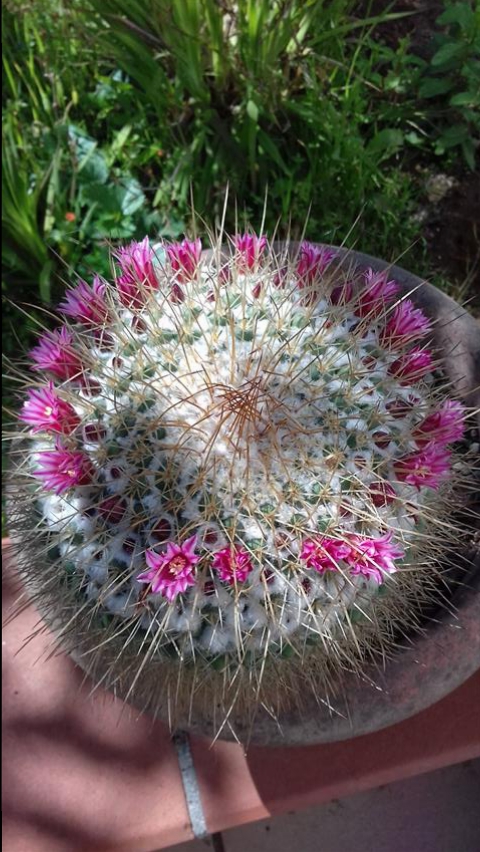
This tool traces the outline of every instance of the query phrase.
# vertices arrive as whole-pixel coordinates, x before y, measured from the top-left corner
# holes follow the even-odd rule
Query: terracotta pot
[[[353,675],[344,675],[331,706],[318,703],[314,696],[305,695],[302,713],[296,710],[289,711],[276,720],[261,709],[257,713],[253,730],[242,728],[241,719],[231,719],[238,737],[262,745],[307,744],[340,740],[372,732],[403,720],[439,700],[466,680],[480,665],[480,550],[478,542],[480,538],[480,484],[477,473],[472,472],[472,487],[477,476],[478,493],[465,509],[471,512],[476,499],[477,518],[459,516],[462,532],[457,546],[445,555],[445,564],[456,583],[452,587],[452,612],[444,607],[425,615],[425,630],[407,639],[381,671],[372,667],[362,680]],[[469,406],[480,409],[480,326],[468,313],[444,293],[401,268],[361,253],[339,249],[337,263],[344,268],[359,271],[371,267],[377,271],[387,269],[405,293],[434,321],[432,343],[441,359],[457,395]],[[159,684],[155,704],[158,708],[158,694],[162,681],[162,663],[152,663],[145,670],[134,696],[129,694],[129,682],[116,681],[111,687],[120,697],[126,697],[147,713],[152,706],[151,692],[154,684]],[[194,732],[209,736],[215,734],[212,715],[196,713],[195,708],[192,716],[180,722]],[[93,671],[84,655],[72,652],[75,659],[96,680],[103,679],[106,669],[98,661]],[[277,252],[294,256],[298,251],[298,243],[280,244],[273,246]],[[44,613],[50,625],[58,629],[53,608]],[[232,738],[225,726],[221,735],[225,739]],[[167,708],[160,705],[160,713],[167,717]],[[213,254],[205,251],[204,256],[207,261]]]

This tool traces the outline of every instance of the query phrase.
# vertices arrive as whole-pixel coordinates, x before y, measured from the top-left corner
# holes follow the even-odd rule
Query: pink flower
[[[116,280],[117,289],[121,303],[128,308],[139,308],[144,305],[148,291],[158,289],[158,282],[153,265],[154,252],[150,246],[148,236],[141,242],[132,242],[128,247],[119,249],[115,254],[122,273]]]
[[[376,539],[364,538],[354,535],[350,536],[351,551],[347,559],[352,575],[360,574],[381,584],[384,579],[384,575],[395,573],[397,569],[393,560],[404,557],[404,551],[391,542],[392,536],[391,532]]]
[[[184,283],[192,280],[195,276],[201,258],[202,244],[200,238],[193,241],[185,239],[180,243],[178,242],[165,247],[173,271],[177,273],[177,282]]]
[[[351,548],[347,542],[337,539],[326,537],[317,537],[319,538],[306,539],[303,543],[300,554],[300,558],[306,562],[308,568],[313,568],[321,574],[328,570],[338,571],[338,562],[347,558],[351,552]]]
[[[44,486],[56,494],[60,494],[75,486],[91,484],[94,472],[94,468],[88,456],[82,452],[73,452],[65,449],[57,439],[56,449],[39,453],[37,457],[41,467],[33,474],[43,481]]]
[[[320,278],[336,255],[334,250],[321,246],[316,246],[306,241],[301,244],[299,257],[296,270],[298,278],[298,286],[301,288],[313,283]]]
[[[82,377],[83,371],[83,364],[71,345],[73,341],[73,336],[67,328],[63,326],[59,329],[46,332],[41,336],[37,345],[29,354],[35,362],[32,369],[49,371],[62,380]]]
[[[255,269],[258,264],[260,256],[264,250],[267,244],[267,240],[265,236],[258,236],[254,234],[245,234],[241,235],[236,235],[233,240],[236,251],[236,265],[239,271],[244,272]]]
[[[423,449],[400,458],[394,464],[394,468],[397,479],[413,485],[419,490],[425,485],[436,489],[439,485],[442,477],[450,471],[450,452],[440,445],[431,442]]]
[[[116,284],[118,296],[121,304],[130,309],[141,309],[145,303],[145,293],[140,291],[138,285],[132,276],[128,274],[124,275],[121,275],[116,278]]]
[[[414,383],[432,370],[432,358],[431,353],[427,350],[423,350],[418,347],[414,347],[408,352],[402,355],[393,362],[389,368],[389,373],[399,379],[402,385],[409,385]]]
[[[370,268],[364,273],[365,285],[365,289],[359,294],[358,303],[355,309],[355,313],[362,318],[367,316],[375,318],[383,314],[387,303],[391,301],[398,292],[398,285],[394,280],[387,281],[388,276],[387,272],[375,272]]]
[[[391,543],[392,532],[379,538],[375,539],[364,538],[356,535],[349,535],[345,541],[326,537],[306,540],[303,544],[300,556],[307,563],[307,567],[312,568],[321,573],[327,570],[339,570],[338,562],[342,560],[346,562],[353,575],[361,574],[374,579],[379,583],[383,582],[383,573],[393,573],[396,569],[393,560],[404,555],[403,551]]]
[[[158,289],[158,281],[154,270],[153,263],[154,252],[150,245],[148,236],[141,242],[132,241],[127,247],[120,248],[116,253],[116,257],[120,266],[121,270],[124,275],[130,275],[136,283],[148,289],[154,290]]]
[[[460,440],[463,436],[464,430],[464,407],[458,401],[452,400],[445,400],[441,409],[427,416],[416,428],[413,432],[413,437],[419,447],[423,447],[433,441],[440,446],[445,446],[450,443]]]
[[[80,419],[72,406],[57,395],[53,383],[49,382],[48,386],[28,391],[29,397],[25,402],[19,416],[21,420],[33,427],[32,432],[44,431],[68,434],[74,431],[80,423]]]
[[[253,569],[253,565],[248,551],[244,548],[233,545],[224,548],[215,553],[212,562],[212,566],[218,574],[221,580],[226,582],[231,585],[244,582]]]
[[[198,537],[194,535],[183,544],[169,543],[165,552],[160,555],[151,550],[146,552],[146,561],[150,570],[144,572],[137,576],[137,580],[142,583],[151,583],[152,594],[160,593],[170,601],[174,600],[179,593],[183,593],[188,587],[195,584],[194,567],[201,558],[194,553]]]
[[[401,347],[420,337],[428,333],[430,329],[430,322],[420,309],[415,309],[412,301],[407,299],[398,304],[388,319],[380,334],[380,341],[381,345],[395,348]]]
[[[59,311],[75,320],[77,320],[87,326],[96,326],[105,324],[110,320],[109,311],[104,298],[105,294],[106,284],[101,280],[99,276],[95,276],[92,288],[84,281],[80,281],[77,287],[67,292],[64,302],[59,305]]]

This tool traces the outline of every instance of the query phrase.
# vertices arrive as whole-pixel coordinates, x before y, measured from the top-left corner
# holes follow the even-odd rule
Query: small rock
[[[437,203],[443,199],[447,195],[449,191],[457,185],[456,179],[451,176],[442,173],[438,173],[430,176],[426,181],[425,188],[428,200],[431,203]]]

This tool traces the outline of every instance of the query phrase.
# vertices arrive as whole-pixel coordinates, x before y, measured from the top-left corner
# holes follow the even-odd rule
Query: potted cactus
[[[455,618],[462,628],[447,672],[428,673],[419,688],[404,687],[419,675],[412,652],[434,632],[436,642],[459,583],[473,588],[477,582],[471,545],[475,522],[466,514],[459,520],[467,550],[452,561],[452,543],[459,534],[451,517],[467,500],[475,476],[465,436],[467,416],[476,404],[474,362],[480,336],[473,320],[446,297],[400,270],[354,253],[308,243],[268,244],[266,238],[250,233],[216,240],[211,250],[203,253],[200,240],[153,246],[146,239],[114,252],[114,281],[76,282],[59,307],[61,325],[42,333],[24,372],[25,393],[13,449],[9,501],[12,547],[29,593],[64,646],[91,675],[147,711],[198,731],[265,742],[330,740],[361,733],[399,719],[434,700],[469,675],[480,662],[468,629],[478,612],[478,600],[470,593]],[[452,328],[459,330],[463,351],[451,357]],[[401,697],[393,698],[396,682],[403,684]]]

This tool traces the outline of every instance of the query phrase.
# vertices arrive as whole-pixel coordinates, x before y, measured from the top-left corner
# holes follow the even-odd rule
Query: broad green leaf
[[[98,205],[97,218],[105,214],[110,214],[121,213],[121,206],[125,192],[119,187],[111,184],[105,185],[98,183],[91,183],[81,186],[79,196],[82,204],[90,204],[95,203]]]
[[[455,3],[447,8],[436,20],[436,23],[442,26],[450,24],[458,24],[467,34],[475,26],[475,13],[472,7],[469,3]]]
[[[98,184],[104,184],[108,180],[109,172],[108,165],[102,152],[93,150],[82,162],[78,168],[78,172],[81,177],[82,182]]]
[[[410,144],[416,146],[421,146],[425,141],[424,137],[423,137],[415,131],[409,131],[405,136],[405,140]]]
[[[476,159],[477,149],[471,137],[467,137],[461,144],[462,152],[466,162],[470,169],[474,171],[476,167]]]
[[[419,91],[419,96],[425,98],[433,98],[451,91],[455,83],[450,78],[444,77],[438,78],[427,78],[420,84]]]
[[[439,139],[440,144],[445,148],[449,148],[463,143],[469,136],[469,130],[467,125],[461,124],[457,124],[446,129],[441,135]]]
[[[451,98],[449,102],[450,106],[474,106],[478,103],[479,99],[479,95],[473,92],[466,91],[464,92],[458,93]]]
[[[435,53],[431,60],[432,67],[437,67],[449,63],[464,54],[465,50],[465,45],[460,42],[447,42]]]
[[[385,128],[376,134],[368,144],[368,149],[376,153],[386,152],[390,154],[397,150],[401,147],[404,141],[404,135],[402,131],[394,128]]]
[[[66,128],[69,139],[74,142],[78,159],[81,160],[94,150],[97,145],[96,141],[90,138],[82,129],[77,127],[74,125],[70,125]]]
[[[109,171],[104,155],[98,149],[98,143],[83,132],[80,128],[70,125],[68,128],[68,137],[75,144],[76,154],[78,161],[77,171],[81,176],[81,182],[105,183],[108,177]]]
[[[131,178],[124,181],[123,182],[124,195],[121,204],[121,210],[126,215],[131,215],[141,208],[146,202],[145,196],[139,183],[135,179]]]
[[[107,217],[101,217],[96,223],[96,230],[94,230],[92,235],[94,239],[102,239],[107,238],[113,240],[123,240],[132,237],[135,233],[135,226],[130,217],[122,219],[120,223],[113,221]]]

